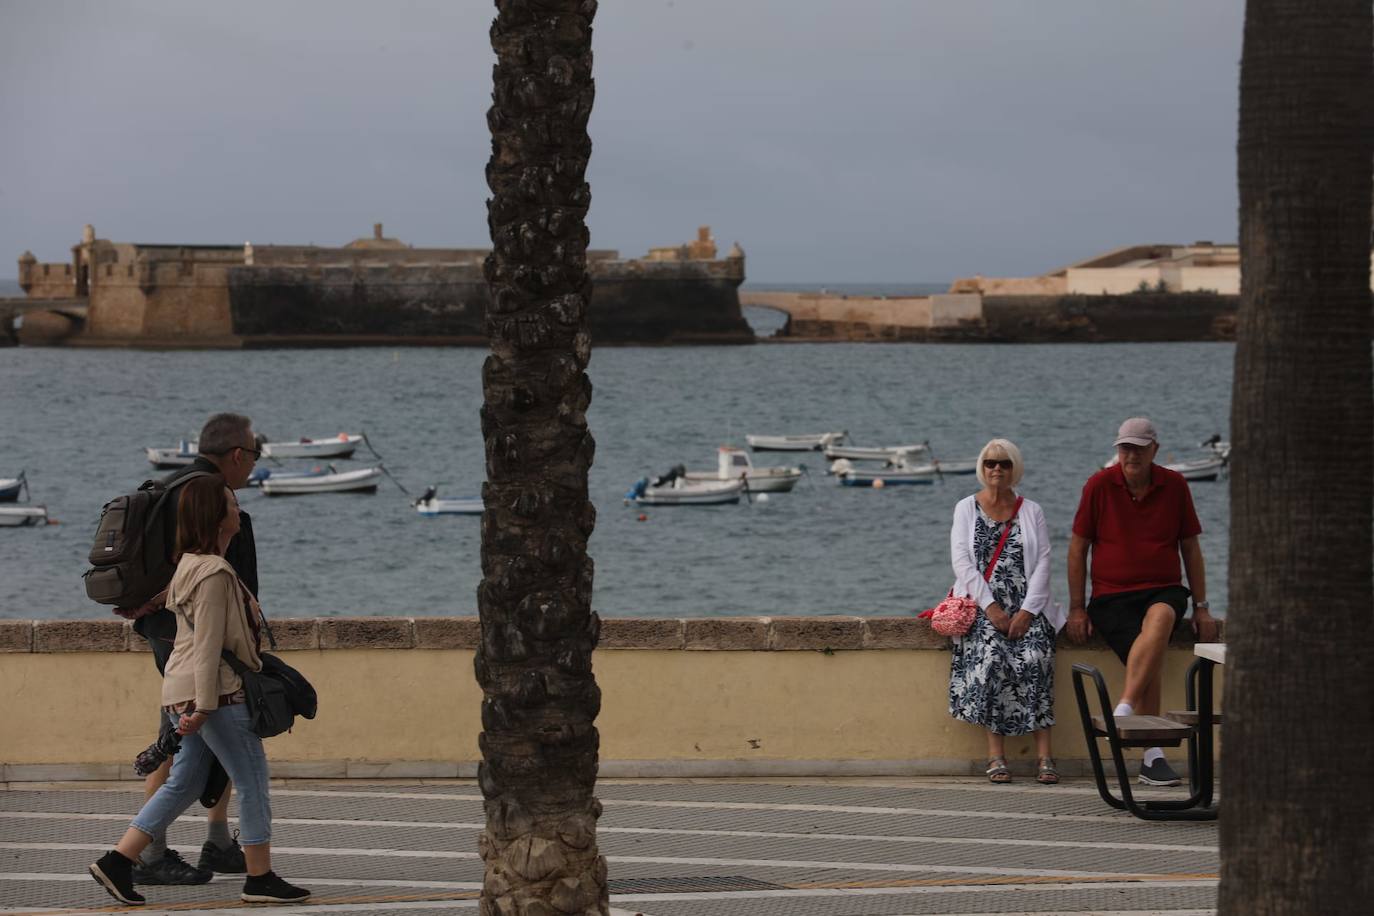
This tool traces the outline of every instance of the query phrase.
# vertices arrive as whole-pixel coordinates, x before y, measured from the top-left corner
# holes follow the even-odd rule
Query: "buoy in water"
[[[767,502],[769,498],[766,493],[761,493],[755,496],[755,501],[760,503]]]
[[[885,486],[885,482],[880,478],[874,480],[872,484],[872,488],[876,489],[880,489]]]
[[[647,514],[640,513],[637,517],[637,521],[642,522],[649,520]]]

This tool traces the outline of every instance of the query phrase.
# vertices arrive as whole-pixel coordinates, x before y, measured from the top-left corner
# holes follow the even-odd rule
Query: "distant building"
[[[1144,290],[1175,293],[1190,292],[1214,292],[1227,295],[1238,295],[1240,291],[1240,252],[1237,244],[1199,241],[1189,245],[1161,244],[1127,246],[1035,277],[999,278],[978,276],[958,279],[951,285],[950,292],[979,293],[989,296],[1046,295],[1080,294],[1085,295],[1118,295]]]

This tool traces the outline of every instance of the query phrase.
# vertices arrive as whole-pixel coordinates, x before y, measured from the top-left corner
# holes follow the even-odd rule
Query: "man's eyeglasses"
[[[260,449],[255,448],[243,447],[242,446],[238,449],[248,454],[252,455],[253,459],[255,462],[260,458],[262,453]]]
[[[1010,471],[1013,467],[1013,461],[1009,459],[983,459],[983,466],[985,470],[991,470],[997,468]]]

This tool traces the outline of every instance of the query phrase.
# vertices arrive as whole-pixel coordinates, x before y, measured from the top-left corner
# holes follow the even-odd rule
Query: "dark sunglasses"
[[[983,459],[983,466],[985,470],[991,470],[995,468],[999,468],[1010,471],[1013,467],[1013,461],[1009,459]]]

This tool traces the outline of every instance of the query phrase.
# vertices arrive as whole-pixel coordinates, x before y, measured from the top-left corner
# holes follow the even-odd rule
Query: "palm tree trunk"
[[[584,177],[591,149],[587,126],[593,100],[591,37],[595,0],[498,0],[491,38],[497,57],[489,125],[492,135],[488,212],[493,251],[484,265],[491,303],[486,319],[491,352],[484,366],[482,424],[487,463],[478,602],[482,635],[474,666],[483,691],[480,784],[485,800],[486,828],[478,844],[486,867],[480,912],[485,916],[604,915],[609,911],[606,866],[596,844],[598,733],[593,724],[601,701],[590,663],[600,624],[591,607],[593,565],[586,548],[596,517],[587,493],[594,443],[585,423],[592,388],[585,371],[591,350],[585,322],[592,289],[586,265],[590,192]]]
[[[1242,284],[1232,410],[1232,520],[1227,635],[1230,651],[1226,678],[1220,910],[1223,914],[1301,914],[1357,912],[1374,900],[1374,784],[1366,773],[1374,752],[1374,578],[1374,457],[1374,378],[1371,373],[1370,162],[1374,152],[1374,41],[1369,0],[1248,0],[1241,71],[1238,161]]]

